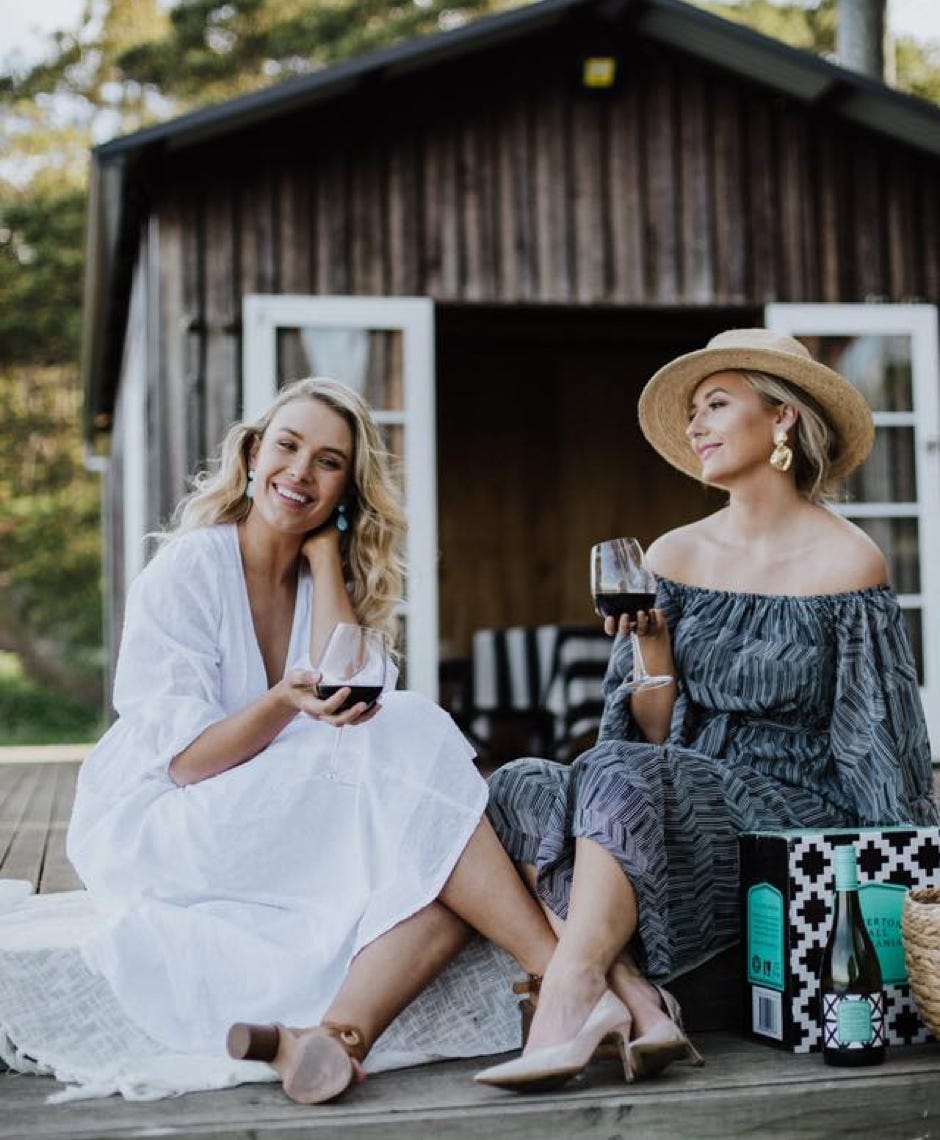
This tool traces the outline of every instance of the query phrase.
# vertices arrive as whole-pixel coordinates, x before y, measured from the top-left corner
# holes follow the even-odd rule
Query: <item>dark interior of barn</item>
[[[543,307],[440,305],[437,318],[438,512],[440,556],[440,622],[442,658],[466,655],[476,628],[595,621],[588,585],[588,552],[594,541],[633,534],[646,544],[665,531],[701,516],[721,504],[721,494],[698,486],[657,457],[639,431],[636,408],[643,385],[658,367],[679,354],[702,347],[718,330],[761,323],[760,313],[752,308]]]

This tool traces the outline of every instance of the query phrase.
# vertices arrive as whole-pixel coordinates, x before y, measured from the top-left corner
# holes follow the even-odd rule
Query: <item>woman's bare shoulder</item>
[[[695,563],[713,530],[715,516],[711,515],[663,534],[650,545],[647,552],[647,562],[656,575],[679,581],[687,580],[690,566]]]
[[[835,593],[878,587],[889,582],[886,560],[880,548],[860,527],[840,516],[827,512],[828,518],[824,520],[820,530],[820,556],[819,564],[824,581],[820,592]]]

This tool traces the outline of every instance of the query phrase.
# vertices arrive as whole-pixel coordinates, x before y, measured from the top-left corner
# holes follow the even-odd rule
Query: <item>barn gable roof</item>
[[[164,155],[196,147],[319,105],[334,104],[368,86],[381,85],[536,35],[584,12],[631,30],[639,37],[666,45],[747,80],[756,82],[808,107],[824,105],[828,113],[932,156],[940,156],[940,108],[892,89],[883,84],[677,0],[544,0],[476,21],[463,28],[411,41],[203,109],[98,146],[93,153],[90,189],[82,366],[86,395],[86,434],[92,436],[96,414],[112,411],[121,363],[123,336],[114,332],[125,327],[139,225],[147,210],[139,183],[149,162]]]
[[[110,142],[95,149],[100,162],[159,145],[175,151],[349,94],[364,81],[387,81],[550,28],[578,10],[597,9],[601,17],[620,23],[627,20],[639,35],[670,46],[805,103],[825,101],[829,111],[909,145],[940,156],[940,110],[929,103],[895,90],[886,85],[678,0],[615,0],[614,4],[596,0],[545,0],[478,20],[462,28],[409,41],[203,109]]]

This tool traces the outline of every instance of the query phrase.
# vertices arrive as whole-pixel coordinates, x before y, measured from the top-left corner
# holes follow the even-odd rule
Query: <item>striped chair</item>
[[[603,706],[602,683],[612,643],[598,627],[545,625],[534,628],[513,627],[497,630],[478,630],[473,637],[470,694],[466,720],[471,733],[489,754],[483,757],[495,766],[524,753],[570,760],[594,741]]]

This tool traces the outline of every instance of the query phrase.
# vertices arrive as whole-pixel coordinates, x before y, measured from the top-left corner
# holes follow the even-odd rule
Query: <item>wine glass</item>
[[[337,623],[332,630],[317,667],[321,674],[317,689],[320,699],[328,699],[340,689],[348,687],[350,691],[340,707],[333,713],[346,711],[359,702],[364,702],[368,708],[375,704],[384,687],[387,661],[387,645],[385,636],[381,631],[348,623]],[[345,726],[334,726],[335,732],[329,759],[323,774],[326,779],[343,783],[355,783],[354,778],[342,778],[339,769],[339,752]]]
[[[380,696],[385,683],[387,660],[387,647],[385,635],[382,631],[346,623],[337,623],[332,630],[318,665],[321,675],[318,687],[318,694],[322,700],[333,696],[340,688],[347,687],[351,690],[337,712],[345,711],[362,701],[370,708]]]
[[[613,617],[619,622],[620,615],[627,614],[635,622],[639,611],[652,611],[657,587],[655,577],[646,565],[642,547],[636,538],[618,538],[595,544],[591,551],[591,589],[596,611],[602,617]],[[647,672],[636,631],[631,631],[634,663],[633,679],[622,687],[628,692],[659,687],[672,683],[673,677],[666,675],[651,675]]]

